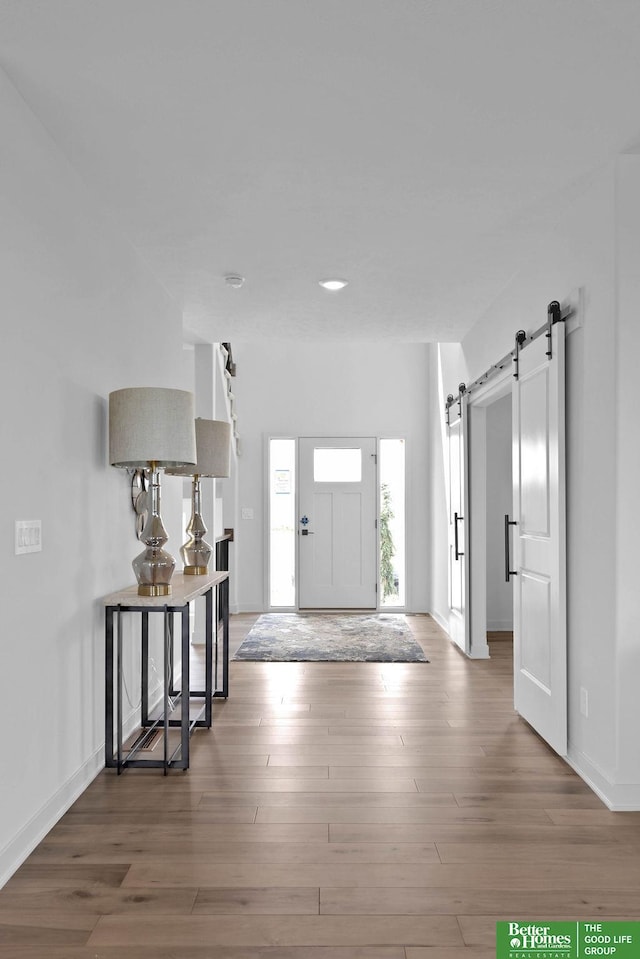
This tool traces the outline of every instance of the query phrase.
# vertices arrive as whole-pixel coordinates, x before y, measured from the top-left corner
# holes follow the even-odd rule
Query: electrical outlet
[[[586,718],[588,718],[588,692],[586,688],[580,686],[580,713]]]
[[[253,508],[242,507],[241,510],[241,518],[244,520],[254,520],[254,512]]]
[[[15,521],[15,555],[42,551],[41,520],[30,520],[28,521]]]

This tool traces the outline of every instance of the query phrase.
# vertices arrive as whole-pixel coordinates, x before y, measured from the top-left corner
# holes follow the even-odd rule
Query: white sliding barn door
[[[513,513],[508,530],[511,547],[510,569],[514,571],[514,702],[516,710],[562,756],[567,750],[566,580],[565,497],[564,348],[564,323],[558,323],[552,327],[551,341],[543,334],[520,350],[519,374],[513,388]],[[546,356],[550,343],[552,356]]]
[[[448,439],[449,525],[449,635],[464,652],[469,653],[469,563],[468,534],[467,445],[466,427],[467,423],[467,395],[463,394],[449,407],[447,430]]]

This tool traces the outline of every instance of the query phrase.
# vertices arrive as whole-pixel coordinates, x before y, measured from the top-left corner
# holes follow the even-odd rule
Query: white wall
[[[431,344],[428,348],[428,360],[429,420],[427,432],[428,440],[429,485],[431,494],[430,525],[431,536],[427,545],[427,560],[429,567],[431,590],[431,600],[430,613],[443,628],[447,631],[449,619],[448,600],[449,592],[448,551],[448,521],[449,511],[447,478],[445,473],[446,451],[446,438],[444,412],[444,398],[450,390],[444,390],[440,357],[441,347]]]
[[[513,630],[513,585],[505,581],[505,564],[504,515],[512,512],[511,419],[511,396],[506,396],[486,407],[486,574],[487,630]]]
[[[568,303],[582,287],[584,297],[583,325],[567,339],[567,486],[569,758],[572,763],[612,806],[640,808],[640,761],[636,733],[640,725],[640,700],[635,689],[640,657],[638,626],[640,615],[636,573],[637,511],[633,505],[640,447],[640,425],[633,403],[640,350],[637,319],[640,307],[638,279],[640,204],[637,157],[627,158],[600,171],[582,191],[564,199],[559,196],[556,210],[533,211],[521,227],[518,268],[510,285],[465,338],[458,363],[449,364],[441,393],[457,392],[458,381],[471,382],[511,349],[517,329],[535,330],[545,322],[547,305],[553,298]],[[589,717],[581,715],[579,705],[580,686],[589,692]],[[436,608],[447,608],[441,577],[433,598]],[[441,564],[446,562],[446,535],[433,548]],[[443,396],[433,409],[432,429],[439,430]]]
[[[640,155],[625,155],[619,158],[616,173],[616,276],[618,296],[617,352],[617,377],[615,393],[615,441],[617,445],[618,463],[615,492],[617,547],[615,570],[616,584],[616,675],[617,689],[616,710],[617,753],[616,760],[618,782],[631,784],[640,782],[640,749],[638,745],[638,731],[640,727],[640,697],[638,693],[638,680],[640,676],[640,589],[638,585],[640,529],[640,517],[638,509],[638,490],[640,482],[640,422],[637,403],[640,341]]]
[[[427,346],[417,345],[265,341],[258,344],[232,343],[238,370],[234,388],[238,401],[242,453],[239,463],[239,506],[254,509],[254,520],[239,520],[235,544],[238,566],[238,598],[241,609],[255,611],[265,609],[265,452],[268,435],[372,435],[407,437],[408,606],[417,612],[429,609],[429,572],[424,561],[429,540],[428,439],[426,430],[428,401]]]
[[[63,156],[4,75],[0,72],[0,112],[3,141],[0,174],[0,296],[2,315],[0,448],[5,452],[1,475],[3,512],[0,557],[4,603],[2,615],[0,726],[3,730],[2,774],[0,778],[0,885],[104,763],[104,624],[100,596],[134,581],[130,561],[141,549],[135,536],[127,472],[111,468],[107,461],[107,396],[114,389],[136,385],[181,387],[181,316],[129,247],[116,234]],[[13,543],[15,519],[42,519],[42,553],[14,556]],[[163,512],[174,554],[181,543],[179,486],[166,482],[163,495]]]

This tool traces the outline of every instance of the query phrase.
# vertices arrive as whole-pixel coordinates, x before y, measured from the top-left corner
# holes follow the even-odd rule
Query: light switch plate
[[[254,512],[253,508],[242,507],[241,512],[241,518],[244,520],[254,520]]]
[[[15,555],[37,552],[42,551],[41,520],[29,520],[27,521],[15,521]]]

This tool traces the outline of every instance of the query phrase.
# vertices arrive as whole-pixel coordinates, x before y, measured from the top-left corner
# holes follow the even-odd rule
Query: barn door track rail
[[[445,406],[447,424],[449,421],[449,409],[457,401],[461,406],[462,398],[465,394],[469,395],[511,364],[514,366],[513,377],[517,380],[519,376],[519,357],[522,350],[540,336],[545,335],[548,341],[546,355],[548,359],[552,360],[552,329],[555,324],[566,321],[572,317],[575,312],[571,307],[563,314],[559,301],[553,300],[548,305],[546,322],[533,333],[528,334],[523,330],[519,330],[515,335],[515,343],[514,348],[469,385],[462,383],[458,386],[458,395],[448,394]]]

